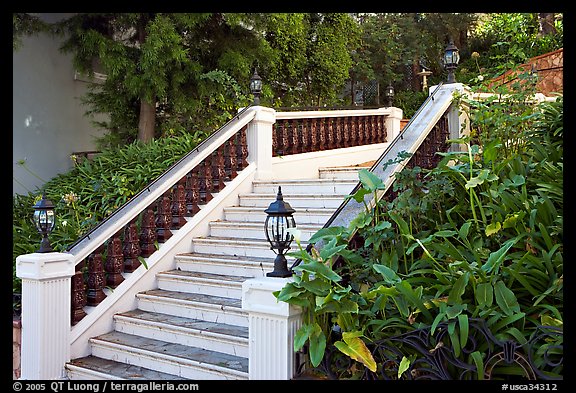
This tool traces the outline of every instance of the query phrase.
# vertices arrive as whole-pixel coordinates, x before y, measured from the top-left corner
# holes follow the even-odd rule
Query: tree
[[[131,14],[78,14],[58,24],[57,30],[67,36],[62,51],[73,53],[75,66],[80,70],[91,74],[98,66],[107,77],[103,85],[94,85],[85,100],[89,107],[88,113],[110,113],[110,121],[97,123],[111,132],[105,144],[118,145],[137,139],[146,143],[157,136],[180,130],[209,127],[221,122],[220,118],[232,111],[230,101],[245,103],[247,99],[237,81],[249,81],[251,65],[258,52],[259,38],[255,32],[242,26],[249,24],[250,16],[228,18],[225,14],[170,14],[135,13]]]
[[[354,37],[355,24],[348,14],[289,14],[223,13],[191,14],[134,13],[130,14],[79,14],[57,25],[55,30],[67,35],[62,50],[73,54],[76,68],[89,73],[98,70],[108,76],[102,85],[92,86],[84,101],[89,107],[88,114],[108,113],[111,119],[96,124],[110,131],[103,145],[120,145],[137,139],[146,142],[155,137],[172,133],[214,129],[230,118],[238,108],[249,103],[248,82],[256,66],[264,81],[263,102],[271,101],[280,106],[284,100],[290,105],[315,104],[334,102],[348,75],[350,60],[348,49]]]

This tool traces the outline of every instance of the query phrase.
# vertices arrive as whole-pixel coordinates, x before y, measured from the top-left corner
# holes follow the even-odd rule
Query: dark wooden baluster
[[[200,203],[199,180],[197,170],[193,169],[187,176],[186,183],[186,208],[187,210],[186,215],[190,217],[194,215],[200,211],[198,204]]]
[[[172,192],[171,195],[172,199],[171,212],[171,225],[170,229],[179,229],[187,223],[185,218],[186,212],[186,208],[185,187],[186,177],[182,177],[172,188]]]
[[[338,118],[334,118],[334,128],[335,142],[336,148],[344,148],[343,131],[342,127],[343,123],[343,118],[341,117],[336,117]]]
[[[118,231],[108,242],[107,252],[105,266],[105,270],[107,274],[106,281],[108,287],[115,288],[125,280],[122,275],[124,264],[122,246],[122,241],[120,237],[120,233]]]
[[[325,119],[321,118],[319,119],[318,120],[318,132],[319,146],[319,150],[325,150],[327,145],[325,127]]]
[[[225,169],[224,152],[223,150],[225,145],[221,145],[213,154],[212,163],[213,174],[214,178],[214,184],[215,192],[219,192],[225,187],[226,173]]]
[[[102,254],[104,249],[104,245],[101,245],[92,253],[88,257],[87,302],[87,306],[96,306],[107,297],[103,291],[106,284],[104,268],[102,258]]]
[[[140,240],[141,256],[146,258],[152,255],[156,250],[155,241],[156,243],[156,227],[155,222],[154,203],[144,210],[142,220],[140,232]]]
[[[247,141],[247,137],[246,133],[247,127],[246,125],[244,128],[239,131],[239,157],[238,155],[239,170],[242,170],[248,166],[248,164],[247,160],[249,152],[248,153]]]
[[[282,120],[278,120],[272,127],[272,156],[274,157],[280,155],[279,153],[278,138],[278,133],[279,131],[282,127]]]
[[[306,119],[301,119],[300,121],[301,137],[301,153],[305,153],[310,151],[310,132],[309,121]]]
[[[350,117],[345,117],[343,121],[343,139],[344,147],[351,147],[352,145],[351,141],[350,128]]]
[[[317,151],[319,150],[319,143],[320,145],[319,136],[319,129],[317,119],[316,120],[315,118],[310,120],[309,125],[310,123],[310,152]]]
[[[334,123],[334,119],[332,118],[326,118],[327,143],[327,147],[331,150],[336,148],[336,140]]]
[[[290,154],[290,142],[289,144],[291,130],[290,123],[286,122],[285,121],[284,127],[280,130],[282,131],[281,136],[281,155],[286,155]]]
[[[301,135],[302,131],[301,130],[300,121],[292,118],[291,123],[291,150],[292,154],[297,154],[303,152],[301,140],[302,139]]]
[[[360,146],[366,144],[365,139],[363,117],[358,116],[355,119],[357,127],[357,145]]]
[[[211,162],[211,156],[207,156],[200,165],[204,176],[204,202],[207,203],[213,199],[212,193],[213,189],[213,182]]]
[[[350,122],[350,136],[351,146],[358,146],[359,144],[358,130],[357,117],[351,117]]]
[[[364,116],[363,119],[365,126],[364,125],[365,131],[365,144],[370,144],[375,143],[373,138],[372,135],[372,129],[371,116]]]
[[[85,264],[84,260],[76,265],[75,269],[75,273],[71,280],[71,324],[74,325],[78,323],[86,314],[83,308],[87,303],[87,295],[86,290],[87,288],[84,279],[83,271]]]
[[[171,231],[171,221],[172,223],[170,190],[168,190],[156,201],[157,211],[156,210],[155,220],[156,240],[161,243],[165,242],[173,235]]]
[[[124,245],[123,249],[124,263],[124,271],[130,273],[135,271],[141,264],[138,258],[141,252],[140,247],[138,235],[138,230],[136,224],[136,219],[134,219],[125,227],[124,236]]]
[[[238,166],[237,161],[236,146],[234,142],[236,138],[232,137],[227,141],[227,145],[228,159],[227,164],[229,169],[227,169],[229,176],[230,179],[234,179],[237,175],[237,168]]]

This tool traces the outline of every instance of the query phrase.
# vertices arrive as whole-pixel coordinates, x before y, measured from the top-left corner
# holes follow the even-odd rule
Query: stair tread
[[[253,184],[261,185],[262,184],[287,184],[310,183],[318,183],[322,184],[326,183],[330,184],[331,183],[356,183],[358,182],[353,180],[347,179],[333,179],[311,178],[304,179],[295,179],[273,180],[253,180]]]
[[[138,366],[93,356],[88,356],[72,360],[67,364],[74,366],[90,370],[99,373],[110,375],[121,379],[132,380],[182,380],[186,379],[175,375],[161,372]]]
[[[175,275],[183,277],[192,278],[203,278],[207,279],[224,281],[237,282],[241,283],[247,279],[246,277],[230,275],[224,275],[220,274],[199,272],[182,270],[176,269],[171,269],[173,270],[165,271],[158,274],[163,275]]]
[[[247,358],[196,347],[178,344],[114,331],[96,337],[90,340],[93,342],[106,342],[136,349],[139,352],[143,351],[155,353],[180,360],[196,362],[203,364],[207,364],[233,370],[248,373],[248,360]]]
[[[294,193],[284,194],[283,192],[283,198],[287,200],[291,199],[300,198],[341,198],[348,194],[342,193],[335,194],[333,193],[329,194],[307,193]],[[252,192],[250,193],[245,193],[239,194],[240,198],[252,197],[257,198],[271,198],[273,202],[278,194],[274,193],[256,193]]]
[[[246,261],[260,263],[273,264],[273,260],[265,257],[249,256],[228,255],[224,254],[203,253],[195,252],[190,252],[186,253],[181,253],[176,255],[176,258],[193,258],[212,259],[227,260],[241,263]]]
[[[124,319],[134,319],[161,325],[165,325],[181,329],[198,330],[204,332],[243,338],[248,338],[248,327],[228,324],[218,323],[202,320],[171,315],[146,311],[136,309],[131,311],[120,313],[115,316]]]
[[[216,220],[209,223],[210,226],[220,226],[218,225],[226,226],[245,227],[254,228],[258,228],[264,230],[264,223],[256,222],[237,221],[221,220]],[[317,224],[306,223],[302,224],[298,224],[297,227],[304,229],[319,229],[324,226],[321,224]]]
[[[158,289],[154,289],[141,292],[137,295],[151,296],[174,299],[182,301],[190,302],[205,303],[213,305],[218,305],[224,308],[224,307],[237,309],[241,311],[242,307],[242,303],[241,299],[238,299],[198,293],[184,292],[173,291]]]

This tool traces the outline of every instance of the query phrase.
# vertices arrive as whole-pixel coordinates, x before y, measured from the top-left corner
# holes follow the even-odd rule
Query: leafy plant
[[[74,168],[68,172],[57,176],[45,183],[43,190],[25,195],[16,194],[13,198],[13,292],[20,292],[21,284],[15,273],[15,261],[17,256],[34,252],[38,249],[41,238],[32,221],[32,207],[44,190],[48,198],[55,203],[56,225],[50,236],[50,241],[55,251],[63,251],[81,236],[126,202],[174,163],[194,148],[206,136],[200,133],[192,134],[185,133],[179,136],[166,137],[147,144],[135,142],[122,148],[105,150],[92,160],[78,161]]]
[[[461,350],[467,345],[470,318],[483,319],[497,339],[526,343],[540,325],[563,326],[562,138],[562,100],[528,107],[526,97],[518,96],[516,100],[492,106],[478,105],[472,109],[473,126],[481,130],[476,136],[477,145],[466,139],[448,141],[465,145],[467,151],[442,153],[443,157],[438,167],[428,170],[417,167],[404,169],[396,175],[394,190],[399,195],[392,201],[380,200],[375,206],[369,205],[348,226],[322,229],[311,237],[310,243],[320,245],[309,254],[302,249],[292,254],[303,261],[295,269],[294,281],[275,294],[279,300],[302,306],[305,311],[304,323],[297,335],[295,351],[308,344],[311,365],[315,367],[321,363],[327,347],[333,346],[365,368],[354,366],[341,373],[340,378],[358,378],[368,369],[378,375],[384,366],[368,349],[376,341],[426,327],[433,335],[440,323],[447,323],[450,346],[458,358],[480,370],[488,359],[479,350],[470,355]],[[359,201],[383,188],[383,182],[364,168],[359,173],[361,188],[351,197]],[[409,357],[400,361],[396,378],[404,377],[411,361]],[[519,113],[523,114],[523,123],[507,121]],[[563,371],[560,364],[551,373],[556,376]],[[543,364],[542,356],[533,363]]]

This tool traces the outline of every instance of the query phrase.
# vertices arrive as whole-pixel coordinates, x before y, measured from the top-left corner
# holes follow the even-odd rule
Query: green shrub
[[[322,248],[309,254],[301,248],[290,255],[303,260],[295,269],[294,280],[274,295],[280,300],[303,307],[303,325],[295,337],[295,351],[307,345],[310,362],[314,367],[320,365],[329,344],[356,361],[339,378],[359,378],[366,368],[355,366],[360,363],[373,372],[383,372],[384,364],[379,364],[368,349],[370,343],[421,328],[430,328],[433,333],[440,323],[447,322],[455,353],[464,363],[477,364],[485,354],[478,352],[468,354],[459,350],[468,342],[468,321],[472,318],[482,318],[496,338],[526,343],[539,325],[563,327],[563,211],[562,186],[563,165],[562,136],[563,100],[541,104],[527,113],[519,130],[515,117],[526,110],[525,101],[508,102],[508,111],[503,112],[501,106],[478,105],[471,111],[476,128],[486,119],[491,118],[490,126],[478,131],[477,139],[483,144],[470,144],[468,139],[456,141],[467,145],[467,151],[446,153],[438,166],[430,171],[417,167],[398,172],[393,188],[400,194],[391,202],[381,201],[373,208],[360,213],[348,226],[323,229],[312,236],[310,243],[324,242]],[[362,186],[352,197],[361,203],[366,195],[385,188],[383,181],[363,168],[358,174]],[[561,362],[550,374],[561,377],[563,368]],[[360,246],[355,249],[348,245],[354,235]],[[533,361],[540,365],[544,356],[541,351]],[[341,332],[340,337],[330,333],[334,330]]]
[[[62,251],[119,207],[125,203],[178,160],[198,145],[205,135],[184,133],[179,136],[164,137],[146,144],[135,142],[122,148],[105,150],[92,160],[83,160],[67,173],[61,174],[48,181],[39,192],[26,195],[14,195],[13,200],[13,292],[20,292],[21,284],[15,273],[15,260],[18,255],[35,252],[39,247],[41,238],[32,221],[32,207],[45,191],[48,198],[55,204],[56,224],[50,236],[50,241],[55,251]]]

